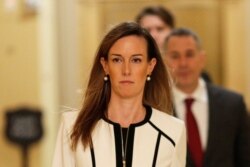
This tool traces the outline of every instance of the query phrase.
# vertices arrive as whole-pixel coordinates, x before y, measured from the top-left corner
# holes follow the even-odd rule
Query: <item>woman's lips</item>
[[[122,84],[133,84],[135,82],[128,80],[123,80],[119,82]]]

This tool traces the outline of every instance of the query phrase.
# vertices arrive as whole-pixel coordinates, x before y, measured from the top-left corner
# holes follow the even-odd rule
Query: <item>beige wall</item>
[[[246,87],[244,89],[245,98],[246,98],[248,106],[249,111],[250,113],[250,74],[249,76],[250,70],[250,54],[249,50],[250,46],[250,37],[249,33],[250,27],[250,9],[249,11],[250,1],[248,0],[244,0],[244,5],[243,10],[245,14],[244,15],[245,21],[244,19],[245,26],[244,24],[246,34],[245,39],[244,49],[246,54],[245,55],[246,68],[245,77],[247,78],[246,81]]]
[[[81,94],[84,92],[84,87],[86,86],[87,82],[88,75],[90,72],[94,54],[95,54],[97,47],[103,33],[103,29],[102,29],[100,17],[101,13],[99,4],[93,3],[89,2],[91,3],[78,3],[77,6],[77,48],[78,53],[77,57],[79,61],[78,62],[78,69],[79,75],[78,73],[79,90]]]
[[[223,85],[228,88],[234,90],[243,94],[245,98],[249,109],[250,107],[250,93],[249,89],[250,85],[249,76],[250,70],[249,65],[249,46],[249,40],[250,36],[249,29],[249,19],[250,17],[248,8],[250,4],[250,1],[246,0],[240,0],[238,1],[228,1],[223,3],[222,12],[222,16],[223,22],[222,27],[223,39],[222,37],[223,43],[223,72],[224,76]]]
[[[245,79],[246,66],[245,57],[246,53],[244,49],[245,37],[245,26],[244,20],[245,20],[243,10],[242,12],[243,7],[241,2],[236,2],[232,3],[232,2],[224,5],[223,16],[224,20],[223,29],[224,30],[223,35],[224,36],[223,41],[223,48],[225,52],[224,57],[224,70],[223,68],[224,74],[224,82],[225,86],[226,86],[239,91],[243,94],[245,92],[241,89],[246,86],[246,77]]]
[[[33,107],[37,107],[39,104],[39,87],[37,63],[38,58],[37,47],[37,16],[25,16],[20,5],[14,11],[7,11],[4,7],[3,1],[0,5],[0,93],[0,149],[0,166],[19,167],[21,162],[21,150],[15,145],[7,141],[4,135],[5,121],[4,117],[7,109],[16,107],[22,105],[27,105]],[[36,166],[37,162],[39,162],[40,152],[40,145],[35,144],[30,151],[30,166]]]
[[[17,7],[11,11],[6,11],[5,3],[0,3],[0,88],[0,154],[0,166],[13,167],[20,167],[22,162],[21,155],[21,149],[15,145],[7,141],[4,135],[5,121],[5,113],[7,109],[25,105],[31,107],[37,107],[42,109],[43,113],[43,118],[42,120],[45,132],[42,140],[31,146],[29,153],[29,166],[31,167],[50,166],[54,147],[55,138],[57,131],[57,127],[59,115],[58,94],[57,90],[60,85],[57,83],[58,74],[57,69],[58,57],[57,46],[58,40],[57,35],[58,31],[55,25],[57,24],[55,16],[57,15],[55,8],[56,4],[50,0],[42,0],[41,10],[37,13],[30,14],[24,11],[23,1],[17,1]]]

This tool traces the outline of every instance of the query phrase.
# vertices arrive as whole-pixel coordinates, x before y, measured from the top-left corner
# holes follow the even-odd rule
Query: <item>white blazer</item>
[[[126,141],[127,148],[125,148],[127,153],[126,162],[127,167],[131,166],[136,167],[150,167],[154,166],[161,167],[184,167],[186,162],[186,132],[184,123],[180,120],[162,112],[147,106],[146,105],[147,110],[145,118],[142,122],[129,125]],[[94,166],[101,167],[111,167],[122,166],[122,155],[124,148],[122,150],[122,133],[120,125],[104,118],[99,120],[92,134],[93,149],[88,148],[84,149],[80,141],[77,146],[76,151],[72,151],[70,147],[71,140],[70,137],[73,126],[79,112],[68,112],[62,114],[62,120],[57,139],[52,166],[53,167],[90,167]]]

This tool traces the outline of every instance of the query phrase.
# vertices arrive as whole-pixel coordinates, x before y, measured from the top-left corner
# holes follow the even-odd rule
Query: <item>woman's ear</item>
[[[148,66],[148,71],[147,72],[149,76],[152,72],[157,62],[156,58],[152,58],[149,63]]]
[[[103,58],[105,57],[101,57],[100,62],[104,70],[105,74],[108,74],[108,70],[107,61]]]

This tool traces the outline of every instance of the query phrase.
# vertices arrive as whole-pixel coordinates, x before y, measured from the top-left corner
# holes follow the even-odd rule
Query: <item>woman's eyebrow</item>
[[[122,57],[122,55],[120,54],[112,53],[109,55],[113,56],[117,56]],[[134,57],[135,56],[143,56],[143,54],[137,53],[139,54],[135,54],[131,55]]]

